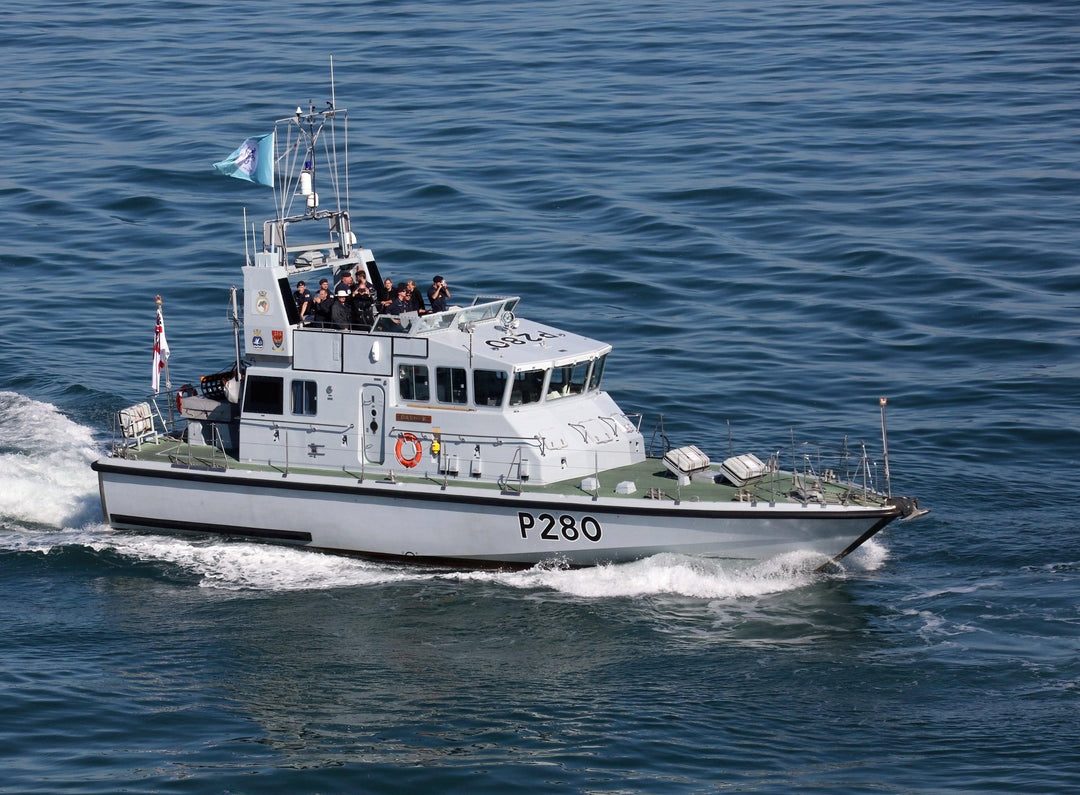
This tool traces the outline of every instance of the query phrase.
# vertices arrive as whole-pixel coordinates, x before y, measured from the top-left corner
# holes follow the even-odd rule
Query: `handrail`
[[[275,430],[282,429],[295,429],[311,431],[327,431],[335,433],[342,433],[347,432],[355,427],[355,422],[347,425],[334,425],[322,423],[282,420],[267,420],[256,418],[252,418],[240,421],[254,425],[261,425]]]
[[[520,446],[515,450],[514,455],[509,463],[506,474],[500,477],[498,481],[501,488],[504,492],[511,491],[518,493],[524,493],[523,482],[521,475],[522,449]],[[517,466],[517,478],[513,477],[514,467]],[[512,485],[516,482],[516,488]]]
[[[534,444],[543,450],[543,439],[539,435],[529,436],[472,434],[461,434],[449,433],[444,430],[437,435],[444,441],[452,441],[462,443],[468,443],[473,441],[492,440],[497,444],[509,443],[513,442]],[[408,429],[403,429],[397,426],[392,426],[387,433],[391,436],[401,433],[411,433],[417,435],[421,438],[434,438],[436,434],[432,431]]]

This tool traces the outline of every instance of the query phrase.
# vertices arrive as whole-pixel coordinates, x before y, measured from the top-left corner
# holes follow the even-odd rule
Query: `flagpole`
[[[173,427],[175,424],[174,409],[173,411],[174,403],[171,392],[171,381],[168,361],[168,357],[163,355],[162,360],[165,378],[165,383],[169,415],[169,426]],[[162,317],[162,328],[164,328],[163,320],[162,307],[163,302],[160,295],[155,295],[155,301],[158,315]]]
[[[234,329],[234,333],[236,360],[235,369],[237,383],[239,384],[242,377],[240,343],[240,322],[238,314],[237,299],[237,288],[235,285],[230,288],[231,299],[232,319]]]

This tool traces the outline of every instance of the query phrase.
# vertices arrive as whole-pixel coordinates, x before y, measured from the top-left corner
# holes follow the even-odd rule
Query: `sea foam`
[[[91,429],[69,420],[54,406],[10,392],[0,392],[0,517],[22,523],[58,527],[84,524],[93,517],[100,517],[101,510],[95,476],[89,465],[99,454]]]

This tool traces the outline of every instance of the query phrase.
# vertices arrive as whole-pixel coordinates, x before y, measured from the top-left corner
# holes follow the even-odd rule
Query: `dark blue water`
[[[702,792],[730,790],[1061,792],[1080,787],[1080,393],[1080,56],[1080,9],[1072,2],[576,3],[105,2],[48,4],[9,0],[0,11],[0,76],[3,80],[0,343],[0,792]],[[154,294],[164,296],[175,383],[231,360],[226,288],[240,279],[244,208],[257,221],[270,210],[266,189],[213,175],[209,165],[298,105],[326,100],[333,55],[338,105],[350,108],[353,224],[390,276],[423,280],[441,272],[460,293],[522,293],[522,313],[614,343],[605,383],[626,410],[663,414],[668,436],[723,457],[729,446],[766,454],[799,439],[878,443],[878,396],[887,395],[892,486],[935,510],[926,520],[892,526],[834,574],[815,574],[798,556],[746,566],[664,557],[601,570],[476,574],[391,567],[248,544],[115,533],[103,524],[90,462],[107,443],[109,416],[148,390]]]

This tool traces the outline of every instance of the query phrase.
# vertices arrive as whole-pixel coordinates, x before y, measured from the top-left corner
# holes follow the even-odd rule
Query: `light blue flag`
[[[248,138],[224,160],[212,165],[221,174],[272,187],[274,183],[274,132],[264,136]]]

